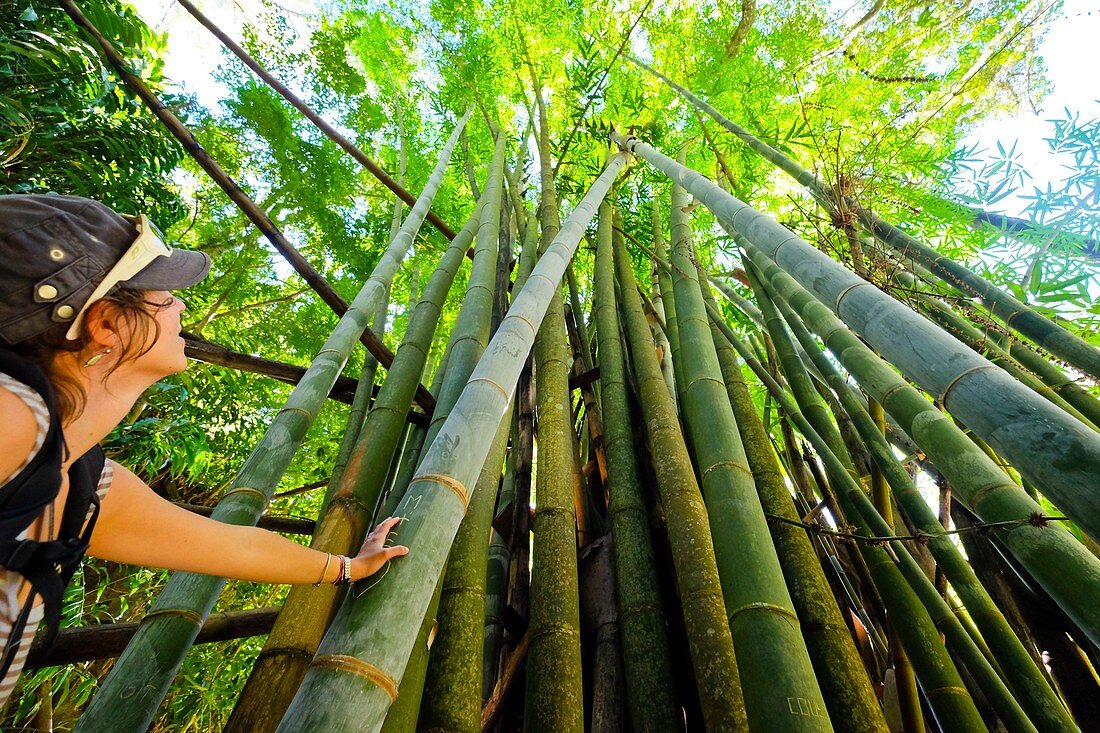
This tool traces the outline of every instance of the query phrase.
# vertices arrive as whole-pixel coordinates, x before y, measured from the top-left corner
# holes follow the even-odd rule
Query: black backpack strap
[[[0,369],[32,388],[43,397],[50,412],[50,425],[45,442],[30,464],[0,488],[0,566],[23,575],[32,589],[14,624],[0,660],[0,680],[6,674],[16,653],[36,597],[42,598],[47,632],[52,645],[59,628],[64,591],[84,556],[99,512],[98,484],[105,460],[102,450],[96,447],[74,462],[69,468],[69,489],[56,539],[42,541],[18,538],[57,496],[61,485],[61,468],[65,446],[48,379],[32,364],[0,348]]]

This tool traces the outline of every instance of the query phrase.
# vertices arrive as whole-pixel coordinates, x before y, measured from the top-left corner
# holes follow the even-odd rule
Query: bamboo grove
[[[357,295],[347,303],[263,202],[242,187],[73,0],[59,0],[117,73],[339,321],[307,367],[282,378],[296,384],[211,512],[221,522],[261,524],[288,467],[332,397],[351,403],[308,542],[326,552],[355,552],[370,526],[392,515],[402,519],[391,540],[412,551],[346,592],[306,586],[291,589],[273,622],[237,635],[267,635],[223,728],[228,731],[868,731],[1074,731],[1100,728],[1100,500],[1094,486],[1100,473],[1100,351],[1062,324],[863,204],[841,177],[805,168],[788,148],[737,122],[653,64],[616,52],[610,67],[672,95],[697,122],[701,136],[627,118],[585,125],[582,110],[568,136],[551,129],[556,95],[529,56],[518,67],[528,94],[517,117],[471,85],[442,105],[439,153],[402,149],[396,178],[184,0],[179,2],[260,79],[381,185],[392,217],[385,245],[355,277]],[[225,580],[176,572],[164,587],[74,726],[81,732],[148,730],[193,645],[204,640]],[[747,204],[720,151],[736,143],[756,165],[801,185],[849,247],[847,258],[825,249],[800,224]],[[462,156],[472,196],[460,222],[439,215]],[[418,269],[408,308],[392,306],[392,288],[416,251]],[[561,169],[570,144],[599,151],[593,166]],[[405,163],[420,157],[432,168],[415,191]],[[240,353],[226,364],[269,374],[271,367]],[[688,161],[700,147],[714,153],[714,173]],[[195,337],[189,354],[213,361],[217,352]]]

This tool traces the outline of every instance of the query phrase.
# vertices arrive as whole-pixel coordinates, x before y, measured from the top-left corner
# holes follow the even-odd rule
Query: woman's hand
[[[396,517],[392,517],[380,523],[373,531],[368,534],[360,551],[352,560],[352,568],[351,575],[353,582],[365,578],[375,573],[390,559],[408,554],[409,550],[406,546],[385,547],[390,531],[402,520]]]

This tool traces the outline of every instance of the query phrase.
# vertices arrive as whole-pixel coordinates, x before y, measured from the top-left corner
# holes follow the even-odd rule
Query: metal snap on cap
[[[69,305],[63,305],[57,308],[56,312],[56,316],[64,320],[71,320],[75,315],[75,309]]]
[[[56,261],[62,260],[65,256],[65,252],[58,248],[52,248],[49,253],[51,258]]]
[[[46,284],[39,287],[37,291],[38,297],[44,300],[52,300],[57,297],[58,293],[57,287],[47,284]]]

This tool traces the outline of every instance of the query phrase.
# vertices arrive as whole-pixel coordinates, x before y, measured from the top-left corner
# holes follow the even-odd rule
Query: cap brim
[[[208,274],[211,264],[209,256],[204,253],[190,250],[174,249],[169,256],[156,258],[153,262],[132,278],[121,283],[121,286],[130,289],[155,290],[176,290],[186,288],[198,283]]]

